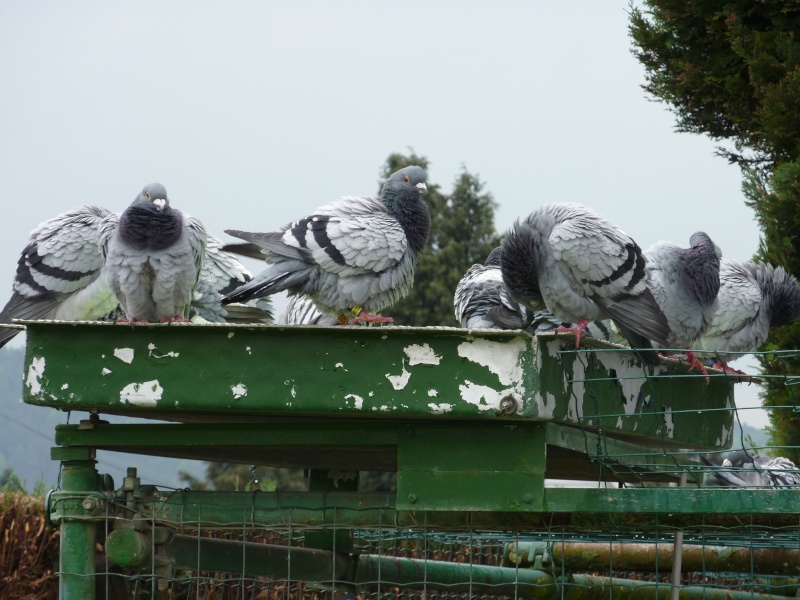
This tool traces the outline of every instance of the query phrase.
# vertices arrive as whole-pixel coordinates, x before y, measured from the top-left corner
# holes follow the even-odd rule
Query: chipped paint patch
[[[243,383],[239,383],[230,387],[231,391],[233,395],[234,399],[238,399],[247,395],[247,387]]]
[[[292,386],[290,389],[290,393],[293,398],[295,398],[297,395],[297,389],[296,385],[292,385]]]
[[[348,372],[348,369],[345,368],[343,363],[339,362],[335,364],[334,368],[335,370],[342,369],[346,372]]]
[[[536,395],[537,407],[537,416],[546,419],[552,419],[554,416],[557,403],[555,395],[549,392],[543,397],[538,394]]]
[[[162,355],[156,354],[155,351],[158,348],[151,342],[148,346],[149,356],[157,359],[170,357],[171,358],[175,358],[179,357],[179,353],[172,351],[166,353]]]
[[[245,350],[250,356],[252,353],[251,348],[250,346],[246,346],[245,349]]]
[[[158,401],[162,398],[163,389],[157,379],[140,383],[131,383],[124,387],[120,392],[120,402],[141,406],[152,407],[156,406]]]
[[[348,394],[343,397],[347,400],[352,399],[354,402],[354,408],[360,410],[363,408],[363,404],[364,400],[361,396],[354,394]]]
[[[64,383],[61,387],[61,391],[66,390],[69,388],[69,384],[68,383]]]
[[[445,414],[453,410],[453,405],[448,403],[434,404],[436,403],[429,403],[428,405],[431,409],[432,414]]]
[[[520,364],[520,355],[526,350],[526,341],[521,338],[515,338],[509,342],[498,342],[486,339],[475,339],[463,342],[458,347],[458,356],[484,366],[497,376],[501,384],[505,386],[518,386],[522,380],[523,370]]]
[[[664,421],[666,428],[667,435],[670,439],[674,437],[674,427],[675,427],[672,414],[672,410],[671,406],[664,406]]]
[[[434,389],[429,389],[428,392],[428,396],[431,397],[437,397],[438,395],[438,390]]]
[[[26,382],[26,384],[32,395],[38,395],[42,390],[41,380],[44,374],[45,368],[45,357],[34,357],[31,361],[28,371]]]
[[[563,349],[564,345],[563,341],[557,339],[547,342],[545,346],[549,357],[556,360],[560,360],[559,352]],[[568,391],[568,384],[566,376],[563,381],[563,390],[566,394]],[[542,365],[541,362],[537,362],[537,368],[540,369]]]
[[[109,369],[104,367],[101,371],[101,374],[105,376],[106,375],[110,374],[113,372]]]
[[[462,400],[475,406],[482,411],[499,409],[501,399],[514,391],[510,389],[498,391],[487,386],[475,384],[467,379],[463,384],[459,385],[459,389]]]
[[[723,424],[721,435],[721,439],[719,436],[716,441],[716,445],[719,447],[726,447],[728,442],[729,438],[733,432],[733,427],[727,429]]]
[[[115,357],[124,362],[128,364],[132,363],[134,356],[134,350],[131,348],[115,348],[113,353]]]
[[[235,332],[231,331],[227,334],[227,338],[230,339],[234,337],[235,336]]]
[[[407,385],[410,379],[411,373],[405,369],[405,359],[402,360],[402,371],[400,375],[391,375],[387,372],[385,376],[389,381],[395,390],[400,390],[404,389]]]
[[[427,343],[420,345],[415,344],[405,347],[404,351],[409,360],[409,366],[413,366],[419,364],[431,365],[436,366],[440,364],[441,360],[441,355],[437,355]]]

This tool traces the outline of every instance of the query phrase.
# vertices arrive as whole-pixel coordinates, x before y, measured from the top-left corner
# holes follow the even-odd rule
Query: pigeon
[[[695,349],[714,352],[717,361],[714,366],[728,372],[739,373],[727,366],[727,362],[759,348],[768,337],[769,328],[788,324],[800,318],[800,285],[795,277],[789,274],[782,268],[766,263],[744,262],[722,259],[720,270],[719,304],[710,327],[695,345]]]
[[[309,297],[305,296],[290,295],[288,304],[285,310],[283,322],[288,325],[305,325],[328,326],[335,326],[339,324],[338,318],[328,315],[323,315],[317,308]]]
[[[667,318],[671,332],[668,339],[668,347],[672,349],[687,349],[687,358],[692,368],[696,367],[707,377],[705,366],[698,360],[691,348],[695,341],[709,329],[718,306],[718,296],[720,285],[720,265],[721,251],[705,232],[696,232],[690,237],[690,248],[683,248],[667,242],[659,242],[645,251],[647,284],[659,306]]]
[[[42,223],[30,233],[29,240],[19,259],[11,298],[0,313],[0,323],[7,324],[13,319],[35,320],[40,319],[77,320],[94,320],[113,310],[117,303],[102,274],[103,261],[99,251],[99,229],[102,219],[110,213],[106,209],[92,205],[81,205]],[[0,332],[0,348],[18,333],[19,329],[2,328]]]
[[[770,458],[761,456],[757,454],[751,455],[742,449],[732,453],[722,462],[722,466],[713,469],[705,480],[707,484],[729,487],[760,487],[791,488],[800,487],[800,472],[790,459],[783,457]],[[703,459],[704,463],[711,466],[709,460]]]
[[[207,244],[207,234],[199,219],[186,216],[171,207],[164,186],[155,182],[146,186],[129,207],[120,214],[114,213],[105,217],[100,227],[100,243],[108,284],[130,322],[167,322],[187,320],[192,293],[199,279]]]
[[[540,207],[523,220],[517,221],[503,243],[501,267],[504,282],[515,300],[533,309],[540,308],[542,303],[559,319],[576,324],[575,343],[577,348],[589,321],[610,318],[646,363],[655,365],[660,362],[657,352],[652,349],[651,340],[664,346],[668,345],[670,330],[667,320],[646,284],[645,258],[636,242],[615,226],[583,205],[575,203],[554,203]]]
[[[419,254],[427,242],[431,221],[429,210],[421,195],[427,194],[425,170],[417,166],[409,166],[394,173],[387,179],[379,196],[347,196],[317,209],[311,215],[286,225],[280,232],[252,233],[236,230],[226,230],[231,235],[249,243],[227,246],[228,250],[252,256],[258,250],[270,265],[252,280],[223,297],[223,304],[265,296],[286,290],[293,295],[308,295],[323,314],[336,316],[340,323],[371,322],[392,322],[391,318],[372,313],[387,307],[406,295],[412,287],[414,271]]]
[[[271,322],[273,318],[271,302],[268,298],[255,299],[245,304],[233,304],[223,308],[221,302],[222,296],[252,279],[252,275],[235,255],[223,249],[223,243],[211,234],[207,234],[207,242],[204,260],[197,285],[193,290],[190,312],[191,320],[196,323],[203,322],[229,323],[234,322]]]

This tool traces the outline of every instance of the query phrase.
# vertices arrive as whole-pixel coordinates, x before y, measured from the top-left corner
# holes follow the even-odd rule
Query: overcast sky
[[[758,229],[740,191],[741,173],[716,155],[710,139],[674,132],[675,119],[662,104],[649,101],[641,88],[645,73],[629,51],[627,1],[375,2],[26,2],[0,0],[0,178],[3,195],[0,278],[10,288],[18,255],[36,224],[84,202],[119,210],[127,206],[147,182],[165,183],[173,206],[199,217],[210,231],[221,236],[224,228],[272,230],[341,195],[376,192],[379,168],[389,153],[410,148],[430,159],[429,180],[448,189],[462,166],[479,175],[498,202],[496,228],[504,232],[515,218],[548,201],[576,201],[588,205],[623,228],[644,247],[662,239],[685,244],[694,231],[705,230],[731,259],[749,259],[757,249]]]

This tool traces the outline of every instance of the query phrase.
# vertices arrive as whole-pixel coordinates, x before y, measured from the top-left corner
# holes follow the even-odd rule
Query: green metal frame
[[[298,578],[351,586],[365,585],[379,568],[383,580],[400,586],[417,584],[421,566],[414,561],[375,556],[347,557],[350,528],[389,526],[481,530],[538,530],[558,524],[597,530],[608,526],[609,518],[628,525],[691,528],[718,522],[796,526],[800,509],[793,490],[698,489],[690,484],[703,476],[692,456],[675,450],[723,450],[733,443],[733,378],[714,372],[708,382],[673,359],[656,368],[642,365],[632,351],[590,340],[577,352],[570,336],[442,328],[338,328],[29,322],[23,400],[33,405],[93,413],[88,421],[57,427],[52,459],[62,461],[62,489],[50,494],[50,520],[62,528],[62,598],[88,598],[99,522],[116,524],[105,540],[107,555],[119,565],[167,576],[177,566],[239,572],[245,567],[224,542],[176,536],[183,523],[216,527],[252,522],[318,527],[297,556]],[[140,483],[133,469],[118,490],[96,472],[93,458],[98,450],[311,469],[309,493],[162,493]],[[468,569],[471,590],[518,590],[522,596],[549,598],[561,593],[582,598],[569,579],[541,570],[541,563],[525,569]],[[329,471],[397,470],[397,493],[359,493],[349,484],[333,487]],[[563,489],[546,487],[546,477],[634,482],[675,480],[688,471],[689,488]],[[444,589],[465,589],[460,565],[426,565],[425,580]],[[265,573],[282,572],[286,549],[250,546],[247,551],[263,557]],[[103,422],[101,414],[118,414],[176,422],[122,425]]]

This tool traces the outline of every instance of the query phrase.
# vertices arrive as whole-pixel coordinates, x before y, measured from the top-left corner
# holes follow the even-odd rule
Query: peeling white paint
[[[369,397],[373,397],[374,395],[374,391],[370,391],[368,394]]]
[[[516,386],[521,382],[523,371],[519,361],[520,354],[526,349],[525,339],[517,338],[509,342],[498,342],[486,339],[475,339],[463,342],[458,347],[458,356],[484,366],[497,376],[501,384],[505,386]]]
[[[537,399],[538,417],[548,419],[553,419],[557,402],[554,394],[548,392],[543,398],[537,394]]]
[[[453,410],[453,405],[448,403],[434,404],[436,403],[429,403],[428,405],[431,409],[432,414],[445,414]]]
[[[290,393],[293,398],[295,398],[297,395],[297,387],[296,385],[292,385],[292,386],[290,389]]]
[[[227,334],[227,338],[230,339],[234,337],[235,333],[236,332],[231,331]]]
[[[247,395],[247,388],[245,384],[240,383],[230,387],[231,391],[233,395],[234,399],[238,399]]]
[[[252,353],[251,348],[250,346],[246,346],[245,349],[245,350],[250,356]]]
[[[131,348],[115,348],[113,353],[115,357],[124,362],[128,364],[132,363],[134,356],[134,350]]]
[[[618,429],[622,429],[623,425],[623,421],[621,416],[619,416],[616,424],[616,428]]]
[[[157,401],[161,399],[163,393],[163,389],[157,379],[140,383],[131,383],[124,387],[120,392],[120,402],[141,406],[153,407],[157,405]]]
[[[170,351],[165,354],[161,355],[154,353],[157,348],[152,342],[148,346],[149,356],[157,359],[170,357],[171,358],[175,358],[179,357],[179,352]]]
[[[380,410],[384,412],[388,412],[389,408],[387,405],[382,405],[380,408]]]
[[[428,396],[431,397],[437,397],[438,395],[438,390],[434,389],[429,389],[428,392]]]
[[[113,372],[109,369],[104,367],[101,372],[101,374],[105,376],[106,375],[110,374]]]
[[[404,351],[409,360],[409,366],[413,366],[419,364],[431,365],[436,366],[440,364],[442,358],[441,355],[437,355],[427,343],[420,345],[415,344],[405,347]]]
[[[717,446],[724,447],[727,443],[729,438],[733,432],[733,428],[727,428],[723,425],[721,434],[721,438],[718,437],[716,441]]]
[[[547,351],[549,357],[554,359],[559,360],[559,353],[564,347],[563,341],[557,340],[553,340],[546,343],[546,347]],[[563,380],[563,389],[566,394],[568,391],[568,383],[566,377]],[[539,368],[541,368],[542,364],[537,362]]]
[[[405,358],[402,361],[402,371],[400,375],[391,375],[386,372],[385,376],[389,381],[392,385],[395,390],[401,390],[405,388],[408,383],[410,379],[411,373],[405,369]]]
[[[44,374],[45,368],[45,357],[34,357],[31,361],[28,371],[26,383],[32,395],[38,395],[42,390],[41,380]]]
[[[507,395],[511,394],[513,390],[510,388],[499,391],[484,385],[477,385],[467,379],[464,384],[459,385],[459,389],[462,400],[475,406],[482,411],[499,409],[500,400]]]
[[[350,399],[354,400],[354,408],[360,410],[363,408],[363,404],[364,400],[362,397],[355,394],[347,394],[344,399]]]
[[[337,369],[342,369],[346,372],[348,372],[348,369],[345,368],[343,363],[339,362],[335,364],[334,368]]]
[[[61,387],[61,390],[67,390],[69,386],[69,384],[68,383],[64,383]]]
[[[674,423],[672,415],[672,411],[671,406],[664,406],[664,420],[668,437],[673,439],[674,433]]]

